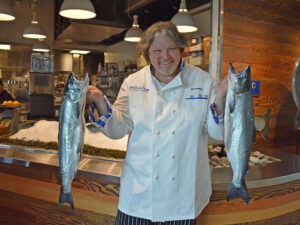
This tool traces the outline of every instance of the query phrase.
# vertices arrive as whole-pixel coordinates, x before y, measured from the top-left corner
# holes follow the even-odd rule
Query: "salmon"
[[[84,79],[78,78],[75,74],[71,73],[68,78],[65,88],[60,109],[58,139],[59,159],[61,183],[61,190],[60,190],[58,206],[61,207],[65,203],[69,203],[72,209],[74,210],[74,203],[72,195],[71,186],[72,182],[76,175],[78,164],[82,154],[84,146],[85,120],[84,116],[86,100],[86,94],[88,87],[89,79],[87,74]]]
[[[233,178],[227,194],[227,201],[238,198],[243,199],[248,205],[249,199],[250,199],[245,181],[245,176],[248,170],[248,164],[252,147],[252,143],[256,141],[256,131],[254,121],[254,112],[252,95],[251,90],[251,75],[250,66],[241,71],[237,69],[230,63],[229,65],[228,90],[226,98],[225,115],[224,119],[225,135],[224,141],[227,153],[227,157],[231,168],[233,172]]]

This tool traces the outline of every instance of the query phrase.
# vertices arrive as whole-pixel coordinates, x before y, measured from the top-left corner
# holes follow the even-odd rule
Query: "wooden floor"
[[[60,187],[58,180],[56,175],[47,176],[45,171],[42,171],[44,175],[37,179],[36,174],[30,176],[24,172],[27,168],[19,168],[15,167],[11,170],[11,166],[2,164],[0,168],[0,224],[6,225],[41,224],[58,224],[79,225],[83,224],[98,225],[112,225],[116,214],[119,189],[119,184],[114,184],[102,183],[98,181],[90,180],[79,178],[74,181],[72,188],[75,206],[74,212],[68,205],[58,208],[57,203]],[[289,183],[261,188],[250,189],[249,191],[251,198],[249,205],[239,200],[235,200],[228,203],[226,200],[226,191],[214,191],[210,202],[198,219],[198,225],[222,225],[226,224],[247,225],[289,225],[300,224],[300,179]],[[20,169],[24,171],[21,173],[16,173]]]
[[[289,225],[300,224],[300,180],[295,180],[297,181],[289,182],[284,184],[276,185],[260,188],[255,188],[249,189],[250,199],[249,205],[248,205],[240,200],[235,200],[228,202],[226,200],[226,191],[214,191],[211,197],[211,201],[198,218],[198,224],[217,225],[229,224],[244,225]]]

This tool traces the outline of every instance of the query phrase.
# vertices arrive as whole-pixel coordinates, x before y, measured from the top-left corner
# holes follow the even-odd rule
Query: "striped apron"
[[[186,220],[167,221],[163,222],[152,222],[149,220],[136,217],[130,216],[118,210],[118,212],[115,220],[114,225],[196,225],[196,219]]]

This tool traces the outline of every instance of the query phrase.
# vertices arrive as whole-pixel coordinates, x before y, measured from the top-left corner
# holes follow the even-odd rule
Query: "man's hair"
[[[3,83],[1,79],[0,80],[0,85],[3,85]]]
[[[177,28],[172,22],[168,21],[161,21],[153,24],[146,30],[142,34],[140,42],[138,42],[137,46],[139,54],[144,56],[144,57],[148,63],[150,62],[149,55],[149,49],[153,41],[159,34],[163,34],[167,36],[173,40],[174,42],[180,49],[181,54],[182,54],[186,45],[186,39],[182,34],[178,32]]]

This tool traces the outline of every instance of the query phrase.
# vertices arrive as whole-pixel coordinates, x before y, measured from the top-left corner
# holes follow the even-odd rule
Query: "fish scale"
[[[246,69],[241,71],[237,70],[230,62],[229,66],[228,85],[228,90],[226,100],[224,123],[225,131],[225,145],[227,153],[227,157],[231,168],[233,172],[233,178],[227,194],[227,201],[237,198],[242,198],[248,205],[249,199],[250,199],[245,181],[245,176],[248,171],[248,166],[252,145],[256,138],[256,132],[254,124],[254,115],[253,102],[251,90],[251,73],[249,65]]]
[[[84,79],[78,78],[75,74],[71,73],[68,78],[65,88],[61,106],[60,109],[59,125],[58,140],[59,158],[61,182],[61,187],[58,205],[61,206],[65,203],[69,203],[72,209],[74,210],[74,203],[72,195],[71,186],[72,182],[76,175],[78,164],[81,157],[84,145],[85,121],[84,112],[86,101],[86,94],[88,87],[89,79],[87,74]]]

